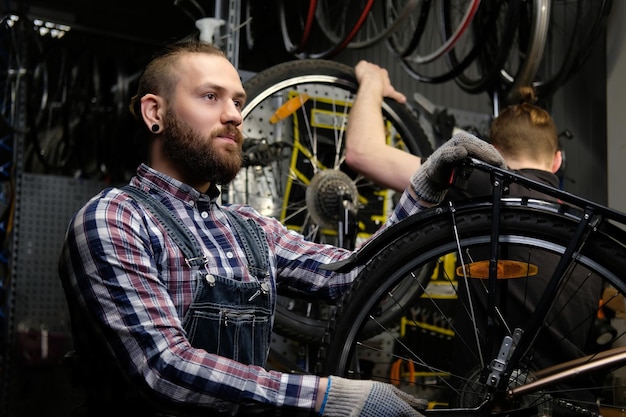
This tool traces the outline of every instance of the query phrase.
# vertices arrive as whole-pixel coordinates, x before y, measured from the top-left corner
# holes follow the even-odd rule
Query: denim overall
[[[244,219],[232,212],[226,211],[239,237],[247,258],[249,271],[257,280],[250,282],[243,282],[209,274],[205,271],[199,273],[200,277],[194,296],[194,300],[184,318],[183,325],[192,346],[201,348],[209,352],[246,364],[264,366],[269,352],[271,338],[273,307],[271,296],[268,268],[268,247],[263,230],[251,219]]]
[[[246,255],[249,271],[256,281],[244,282],[210,274],[201,266],[195,274],[198,281],[193,301],[183,319],[183,327],[192,346],[246,364],[264,366],[269,353],[274,305],[271,298],[268,255],[269,251],[264,232],[253,219],[245,219],[230,211],[225,211],[236,231],[243,249]],[[190,266],[204,265],[206,259],[195,238],[182,222],[177,218],[163,205],[144,191],[129,185],[121,188],[143,204],[153,212],[184,253]]]

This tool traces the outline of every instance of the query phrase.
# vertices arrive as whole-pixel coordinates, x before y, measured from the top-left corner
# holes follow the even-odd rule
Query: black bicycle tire
[[[569,37],[568,44],[566,48],[565,57],[556,70],[545,79],[535,79],[533,83],[537,96],[541,98],[546,99],[550,97],[557,91],[559,87],[566,83],[577,70],[581,68],[592,51],[606,22],[611,6],[611,1],[600,0],[600,4],[597,9],[592,11],[591,15],[586,13],[585,6],[590,7],[591,1],[578,0],[578,10],[576,16],[574,28],[572,30],[573,36]],[[552,6],[552,14],[554,15],[555,8],[559,5],[557,4]],[[549,26],[553,30],[558,26],[553,23]],[[585,26],[588,21],[591,21],[588,30]],[[549,29],[547,38],[549,41],[551,33]]]
[[[285,8],[285,2],[288,0],[279,0],[278,3],[280,26],[284,45],[287,52],[293,54],[298,53],[305,48],[309,40],[313,24],[313,22],[317,0],[310,0],[308,10],[301,28],[302,33],[298,41],[294,42],[290,33],[287,21],[299,18],[287,14]],[[292,5],[296,3],[290,2]]]
[[[599,0],[597,6],[590,1],[577,0],[576,13],[573,19],[566,19],[566,24],[572,24],[571,30],[559,38],[560,43],[554,45],[563,57],[554,69],[544,74],[542,70],[547,63],[537,63],[533,73],[533,78],[517,81],[503,70],[502,84],[500,90],[502,95],[508,94],[507,102],[514,102],[517,98],[515,91],[516,85],[532,85],[539,99],[548,100],[585,62],[591,52],[605,24],[612,4],[611,0]],[[556,9],[563,7],[567,8],[566,2],[556,2],[551,5],[550,21],[541,41],[541,48],[547,48],[551,46],[551,40],[559,29],[563,26],[563,22],[556,21]],[[553,54],[549,54],[545,57],[550,59]],[[585,7],[593,8],[590,12]],[[592,23],[587,26],[588,21]]]
[[[468,6],[465,10],[463,17],[452,33],[446,33],[445,40],[433,50],[426,51],[426,53],[419,50],[424,41],[424,36],[422,35],[414,50],[409,53],[406,58],[419,65],[427,64],[431,63],[448,54],[453,49],[459,41],[467,32],[475,15],[480,7],[481,0],[469,0]],[[437,4],[445,10],[451,7],[449,1],[442,1]],[[441,38],[443,33],[441,30],[436,38]],[[435,29],[439,26],[434,23]]]
[[[516,102],[519,87],[533,85],[545,48],[547,36],[549,30],[551,2],[547,0],[535,0],[528,4],[532,12],[531,21],[528,28],[524,28],[522,24],[518,29],[519,31],[527,29],[529,34],[528,44],[523,46],[527,47],[522,54],[524,57],[516,70],[514,75],[508,73],[503,66],[500,76],[501,82],[500,91],[500,95],[505,99],[505,103],[510,104]]]
[[[387,45],[392,52],[401,58],[407,57],[416,47],[420,40],[426,26],[426,22],[430,13],[431,2],[427,0],[422,2],[420,9],[414,16],[416,17],[415,24],[410,26],[411,34],[408,38],[408,42],[401,43],[396,33],[392,33],[386,40]]]
[[[466,55],[464,59],[456,65],[437,75],[429,75],[425,74],[424,70],[416,68],[415,64],[410,62],[405,58],[401,59],[400,62],[403,68],[408,75],[414,79],[421,82],[433,84],[438,84],[453,80],[456,77],[470,65],[478,56],[481,49],[481,45],[475,44],[470,52]]]
[[[374,2],[373,0],[366,0],[367,2],[356,16],[356,21],[347,22],[347,9],[339,16],[332,16],[339,19],[338,23],[348,24],[349,27],[343,26],[340,34],[334,33],[330,26],[326,21],[326,17],[320,2],[316,1],[309,6],[315,5],[314,10],[309,9],[305,21],[301,25],[303,29],[303,36],[296,46],[289,35],[287,20],[294,17],[285,13],[284,1],[280,0],[279,7],[281,30],[285,47],[290,54],[299,59],[328,59],[346,49],[359,30],[367,19]]]
[[[301,83],[321,83],[356,92],[358,85],[353,69],[349,66],[332,61],[316,60],[299,60],[283,63],[267,69],[247,81],[244,85],[249,97],[247,102],[242,112],[245,126],[245,117],[266,98],[278,90]],[[432,145],[420,125],[416,117],[408,107],[391,99],[385,99],[383,105],[383,113],[389,118],[394,120],[406,143],[408,150],[421,156],[428,156],[432,151]],[[288,311],[279,304],[276,317],[275,326],[276,332],[284,336],[307,342],[320,342],[326,327],[326,320],[322,320],[306,318]]]
[[[581,67],[586,61],[593,50],[595,45],[601,36],[601,34],[606,28],[608,18],[613,4],[613,0],[603,0],[600,9],[595,18],[590,30],[588,32],[584,45],[578,55],[576,65],[575,63],[575,68]]]
[[[362,49],[370,47],[386,39],[404,26],[417,9],[419,0],[409,0],[402,9],[391,19],[386,4],[382,6],[384,10],[383,12],[378,12],[374,9],[377,4],[382,5],[382,2],[375,3],[366,20],[353,40],[347,46],[347,48],[354,49]],[[377,31],[375,35],[362,39],[358,36],[366,31],[369,26],[368,20],[381,19],[384,23],[382,28]]]
[[[481,32],[481,39],[477,39],[473,44],[462,60],[453,63],[448,58],[458,43],[461,39],[470,35],[471,29],[471,23],[479,10],[486,6],[481,4],[473,15],[471,20],[465,20],[465,30],[457,25],[454,29],[455,35],[446,34],[447,37],[455,36],[456,42],[451,43],[450,49],[441,56],[446,61],[444,65],[439,65],[443,59],[436,59],[435,62],[423,63],[418,63],[412,60],[410,53],[400,59],[400,63],[407,74],[418,81],[433,84],[437,84],[449,81],[460,75],[463,71],[477,59],[483,47],[482,36],[487,36],[487,31]],[[442,9],[441,16],[442,20],[441,24],[447,32],[450,32],[450,25],[446,25],[444,21],[449,20],[444,16],[450,16],[450,7],[445,6],[450,3],[441,1],[435,4]],[[470,14],[468,9],[465,18]],[[426,74],[428,70],[434,74]]]
[[[341,9],[326,10],[324,0],[318,2],[315,15],[319,28],[326,39],[335,45],[341,44],[345,39],[347,34],[351,32],[355,29],[354,25],[349,27],[344,25],[338,28],[333,27],[333,25],[329,23],[329,19],[339,18],[341,22],[346,23],[348,15],[358,16],[355,23],[360,26],[355,30],[357,32],[370,14],[374,3],[367,0],[362,0],[364,3],[357,8],[352,6],[351,0],[328,1]],[[341,10],[341,13],[333,13],[339,10]]]
[[[400,280],[404,271],[414,270],[419,267],[421,254],[428,253],[432,256],[449,252],[455,245],[450,240],[452,233],[449,208],[436,208],[419,216],[405,233],[383,248],[372,259],[354,282],[351,288],[335,311],[335,315],[331,320],[320,351],[319,373],[326,375],[336,375],[353,378],[360,377],[350,367],[356,344],[363,341],[359,330],[377,301],[381,297]],[[539,247],[546,241],[551,249],[568,246],[570,236],[569,231],[575,229],[582,214],[574,214],[570,208],[557,204],[547,203],[551,208],[536,206],[530,207],[521,199],[504,205],[500,224],[501,240],[507,241],[519,236],[532,237],[538,240],[529,244]],[[609,283],[622,294],[626,291],[626,284],[622,277],[626,262],[626,249],[623,231],[615,229],[612,225],[605,224],[596,230],[593,240],[578,255],[580,261],[603,270]],[[469,202],[455,207],[456,224],[470,225],[460,233],[462,242],[481,239],[489,243],[491,224],[491,204],[483,205]],[[464,410],[457,407],[454,411],[463,415]],[[444,374],[445,370],[437,368]],[[492,398],[498,398],[496,393]]]
[[[475,78],[466,75],[464,70],[453,79],[461,89],[470,94],[476,94],[486,91],[492,91],[496,88],[494,84],[499,75],[500,68],[506,59],[515,34],[520,3],[514,0],[506,2],[508,7],[505,12],[503,19],[504,30],[498,40],[494,34],[497,32],[498,17],[501,13],[505,1],[484,4],[488,7],[495,7],[495,10],[490,10],[483,20],[482,14],[486,9],[479,10],[472,23],[473,28],[478,34],[478,43],[483,45],[474,62],[482,69],[480,76]],[[457,66],[459,61],[456,55],[456,48],[446,55],[451,67]],[[487,25],[478,24],[477,18]],[[493,27],[493,29],[485,29]]]

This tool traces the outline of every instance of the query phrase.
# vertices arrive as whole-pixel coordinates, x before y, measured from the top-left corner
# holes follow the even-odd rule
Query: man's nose
[[[236,126],[240,126],[243,120],[240,109],[234,102],[228,102],[223,110],[222,115],[222,123],[226,124],[230,123]]]

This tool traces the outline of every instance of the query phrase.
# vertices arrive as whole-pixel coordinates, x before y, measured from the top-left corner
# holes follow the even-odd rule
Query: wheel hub
[[[336,228],[340,217],[342,202],[346,200],[356,204],[358,196],[358,190],[353,180],[346,174],[339,170],[321,170],[315,174],[308,186],[306,192],[306,200],[307,208],[312,218],[315,223],[327,228]]]

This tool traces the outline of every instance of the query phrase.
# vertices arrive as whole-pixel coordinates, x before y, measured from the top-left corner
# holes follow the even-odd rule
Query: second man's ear
[[[562,150],[558,150],[555,154],[554,158],[553,159],[552,169],[552,173],[556,174],[556,173],[565,168],[564,160],[565,162],[564,154]]]

